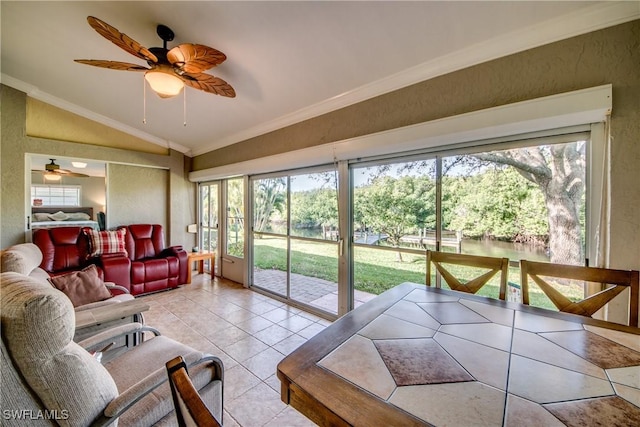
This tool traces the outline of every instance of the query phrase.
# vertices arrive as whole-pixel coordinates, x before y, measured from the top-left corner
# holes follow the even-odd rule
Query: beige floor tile
[[[233,344],[226,347],[224,351],[236,360],[240,362],[245,361],[270,347],[261,341],[251,336],[249,336]]]
[[[283,354],[271,348],[266,348],[265,350],[248,359],[242,363],[246,368],[263,381],[277,373],[277,364],[284,358]]]
[[[318,323],[314,323],[309,326],[299,331],[298,330],[298,335],[300,335],[308,339],[312,338],[314,336],[325,329],[327,327]]]
[[[272,346],[289,337],[293,335],[293,332],[276,324],[270,326],[252,335],[271,347]]]
[[[283,320],[296,314],[292,311],[285,308],[277,307],[273,307],[271,311],[261,314],[262,317],[276,323]]]
[[[246,332],[235,326],[232,325],[226,328],[207,335],[207,338],[213,343],[225,351],[228,346],[232,345],[241,340],[251,336],[251,335]]]
[[[274,345],[273,348],[282,353],[286,355],[290,354],[292,352],[307,341],[307,339],[297,334],[293,334]]]
[[[283,320],[277,323],[279,325],[293,332],[297,332],[309,326],[315,322],[299,315],[294,315]]]
[[[260,316],[256,316],[254,317],[239,323],[235,323],[239,328],[251,334],[254,334],[269,327],[274,325],[274,323]]]
[[[273,419],[266,424],[265,423],[265,427],[312,427],[317,425],[311,421],[292,407],[288,406]]]
[[[227,403],[248,391],[260,383],[262,381],[242,365],[237,365],[233,367],[225,370],[224,387],[224,399],[225,409]]]
[[[268,385],[275,391],[278,393],[281,393],[281,383],[276,374],[274,374],[264,380],[264,382]]]
[[[225,406],[230,415],[243,427],[259,426],[263,426],[272,420],[287,407],[281,400],[279,394],[274,391],[264,383],[260,383],[243,394],[232,400]]]

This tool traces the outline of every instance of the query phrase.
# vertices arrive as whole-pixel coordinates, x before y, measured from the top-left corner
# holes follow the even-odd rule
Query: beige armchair
[[[80,343],[72,341],[75,328],[74,308],[68,298],[58,290],[42,282],[17,273],[9,272],[0,274],[2,345],[2,386],[0,394],[4,426],[34,425],[97,426],[119,423],[127,426],[176,425],[171,394],[165,367],[166,360],[182,355],[190,367],[191,378],[210,411],[218,417],[222,416],[223,365],[217,357],[206,356],[192,348],[163,336],[156,336],[118,355],[103,365],[87,350],[99,349],[119,336],[149,330],[158,335],[157,331],[137,323],[127,324],[99,333]]]
[[[49,275],[46,271],[39,267],[43,259],[42,251],[33,243],[22,243],[10,247],[2,251],[0,258],[0,272],[15,272],[43,282],[49,284],[48,279]],[[97,307],[106,306],[135,299],[127,289],[110,282],[105,282],[105,286],[115,295],[107,300],[99,301],[79,306],[75,308],[76,312],[92,309]],[[144,323],[142,312],[132,316],[104,323],[98,326],[89,327],[76,332],[74,339],[77,342],[108,328],[118,326],[122,324],[135,322]]]

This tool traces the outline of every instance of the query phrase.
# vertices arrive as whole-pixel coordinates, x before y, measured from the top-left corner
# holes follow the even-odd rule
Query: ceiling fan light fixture
[[[145,79],[153,90],[162,98],[169,98],[178,95],[184,87],[183,80],[176,76],[171,68],[167,66],[168,70],[163,67],[158,67],[156,68],[145,72]]]
[[[62,177],[61,176],[61,175],[54,173],[45,173],[44,175],[44,179],[48,181],[60,181]]]

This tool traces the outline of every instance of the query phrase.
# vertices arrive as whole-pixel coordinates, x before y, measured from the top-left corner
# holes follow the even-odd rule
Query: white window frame
[[[81,193],[82,187],[79,185],[58,185],[36,184],[31,184],[31,201],[32,207],[34,199],[42,199],[43,201],[41,206],[52,207],[57,207],[70,206],[77,207],[81,206],[82,195]],[[57,190],[62,189],[62,204],[55,204],[51,203],[51,197],[52,199],[51,190]],[[68,192],[73,194],[68,197],[66,194]],[[68,202],[67,204],[67,199],[72,199]]]

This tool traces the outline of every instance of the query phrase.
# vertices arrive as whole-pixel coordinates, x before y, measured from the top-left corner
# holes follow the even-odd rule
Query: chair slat
[[[629,321],[630,326],[638,327],[638,309],[640,290],[639,275],[638,271],[632,271],[558,264],[545,263],[522,260],[520,264],[521,270],[521,284],[524,304],[529,304],[529,290],[528,281],[530,277],[550,299],[559,311],[582,315],[590,317],[627,288],[630,288]],[[539,276],[575,280],[613,286],[605,289],[580,301],[574,302],[570,300],[546,281]]]

